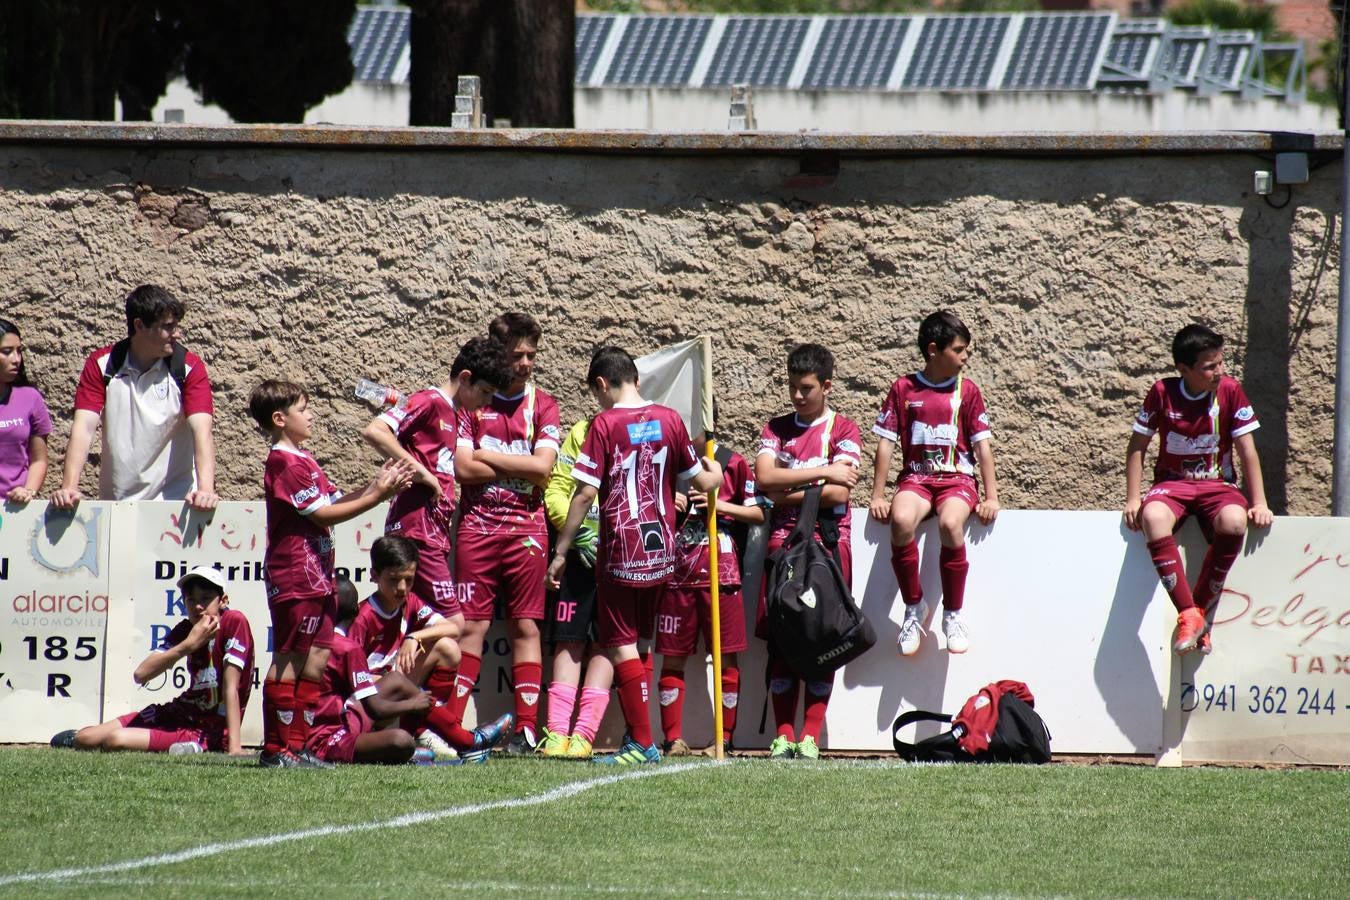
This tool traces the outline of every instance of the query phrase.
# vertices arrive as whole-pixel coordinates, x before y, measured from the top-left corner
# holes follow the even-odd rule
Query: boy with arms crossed
[[[815,344],[802,344],[788,354],[789,395],[794,411],[770,420],[762,431],[755,467],[756,491],[772,505],[772,529],[767,550],[769,556],[779,550],[796,525],[802,498],[800,487],[822,483],[817,536],[828,549],[837,546],[844,578],[851,584],[851,526],[849,518],[849,495],[859,476],[861,434],[857,424],[827,406],[832,387],[834,359],[828,348]],[[769,645],[770,692],[778,732],[770,747],[771,759],[819,758],[819,738],[833,684],[832,680],[808,683],[800,741],[794,739],[800,679]],[[756,621],[756,637],[769,638],[765,598],[762,590]],[[770,563],[766,559],[765,587],[771,582]]]
[[[166,637],[163,649],[151,653],[136,669],[132,678],[141,686],[172,668],[181,659],[187,659],[189,687],[170,703],[152,705],[101,724],[62,733],[52,739],[53,746],[71,746],[84,750],[121,750],[163,752],[175,754],[223,751],[240,756],[242,718],[252,687],[254,644],[246,616],[230,608],[221,571],[207,566],[197,566],[177,581],[187,615]]]
[[[408,461],[414,468],[414,484],[391,503],[386,520],[386,533],[397,534],[414,542],[419,552],[416,581],[412,592],[445,617],[455,619],[462,631],[464,622],[450,572],[452,548],[451,526],[455,509],[455,455],[459,444],[472,441],[466,432],[467,414],[482,407],[510,379],[504,348],[491,338],[477,337],[463,345],[450,368],[450,379],[441,386],[413,393],[404,408],[392,407],[371,421],[361,436],[387,459]]]
[[[344,578],[338,578],[338,605],[331,652],[325,669],[321,697],[308,738],[308,749],[321,760],[332,763],[404,763],[412,759],[416,746],[412,733],[391,725],[401,716],[414,716],[425,712],[431,707],[432,697],[396,672],[378,680],[368,669],[365,653],[346,634],[358,612],[358,594],[353,584]]]
[[[511,755],[532,752],[538,743],[538,707],[542,681],[542,651],[538,623],[546,617],[543,577],[547,563],[548,529],[543,496],[562,438],[557,402],[530,381],[542,331],[533,318],[522,312],[506,312],[489,323],[489,334],[505,345],[511,378],[505,394],[499,393],[465,423],[469,440],[459,445],[455,454],[456,476],[464,487],[456,541],[456,582],[465,618],[457,700],[460,712],[479,675],[485,637],[494,616],[494,600],[502,600],[508,620],[507,629],[512,648],[512,674],[517,729],[506,749]]]
[[[600,763],[627,765],[659,762],[662,754],[652,740],[647,670],[637,650],[638,640],[652,635],[656,608],[675,565],[675,487],[678,477],[692,478],[694,488],[706,492],[721,483],[723,475],[717,462],[696,456],[682,418],[675,410],[644,400],[640,394],[637,368],[630,354],[616,347],[602,347],[594,353],[587,376],[587,385],[603,409],[594,419],[572,473],[579,484],[548,569],[548,587],[556,591],[567,566],[567,556],[592,503],[599,497],[601,527],[596,569],[600,648],[610,651],[621,706],[630,737],[618,753],[595,760]]]
[[[357,611],[347,635],[362,650],[369,670],[379,680],[397,672],[415,685],[425,685],[437,704],[426,714],[424,723],[410,724],[417,736],[418,745],[432,751],[438,759],[454,759],[458,751],[486,753],[510,729],[513,719],[510,714],[471,733],[461,727],[460,719],[447,705],[455,689],[455,673],[459,666],[458,623],[444,617],[413,592],[419,560],[419,549],[410,539],[387,534],[374,542],[370,551],[371,571],[378,588]]]
[[[938,311],[925,318],[919,328],[918,345],[925,362],[923,371],[897,378],[884,401],[872,430],[879,438],[874,467],[874,484],[870,509],[873,519],[891,522],[891,558],[905,608],[897,649],[907,657],[919,651],[927,609],[923,602],[916,531],[920,523],[932,513],[938,516],[940,574],[944,611],[942,627],[948,653],[966,653],[969,644],[967,631],[960,617],[969,566],[966,557],[964,529],[972,510],[986,527],[994,521],[1000,508],[991,445],[989,420],[979,387],[961,374],[969,358],[970,332],[961,320],[949,311]],[[892,500],[884,499],[891,458],[897,440],[901,445],[902,469]],[[974,475],[977,463],[986,498],[980,502]]]
[[[1247,523],[1267,528],[1274,518],[1266,502],[1260,462],[1252,434],[1260,425],[1240,383],[1225,374],[1223,356],[1224,338],[1204,326],[1195,324],[1183,328],[1172,339],[1172,357],[1180,376],[1160,380],[1152,386],[1135,421],[1127,451],[1125,523],[1130,530],[1143,530],[1156,570],[1179,615],[1174,649],[1181,654],[1197,648],[1203,654],[1211,653],[1212,643],[1206,615],[1221,593],[1230,568],[1243,548]],[[1172,533],[1193,513],[1210,543],[1193,595]],[[1152,488],[1140,499],[1144,456],[1155,432],[1161,435]],[[1238,487],[1232,458],[1236,451],[1251,498],[1251,505]]]
[[[267,547],[264,558],[265,583],[273,627],[274,654],[263,689],[264,748],[259,761],[263,767],[329,767],[305,749],[331,645],[336,608],[335,561],[331,526],[363,514],[411,483],[414,471],[411,463],[387,461],[372,482],[356,494],[344,496],[333,486],[316,461],[300,447],[311,435],[313,416],[305,389],[291,382],[267,380],[252,391],[249,406],[251,417],[272,442],[264,471],[264,492],[267,514]]]
[[[567,557],[568,564],[558,591],[554,594],[548,620],[549,638],[555,646],[548,696],[548,722],[541,751],[545,757],[587,759],[592,756],[592,746],[606,711],[614,670],[606,654],[597,652],[586,659],[587,646],[595,640],[596,581],[595,568],[599,529],[599,508],[592,502]],[[563,442],[544,495],[549,521],[560,532],[564,526],[577,485],[572,472],[591,425],[589,417],[576,422]],[[582,685],[583,665],[586,679]]]
[[[695,653],[700,632],[709,653],[712,649],[711,573],[707,521],[707,493],[691,488],[687,494],[677,494],[676,503],[686,516],[676,539],[676,569],[658,608],[656,651],[664,657],[659,685],[660,714],[667,756],[688,755],[691,751],[682,734],[685,693],[685,668],[688,657]],[[729,751],[736,722],[740,677],[736,654],[749,649],[741,591],[740,552],[733,539],[731,529],[738,523],[753,525],[764,522],[749,464],[741,455],[717,445],[714,458],[724,464],[724,476],[716,497],[719,523],[718,544],[719,616],[721,627],[723,729],[720,739]]]

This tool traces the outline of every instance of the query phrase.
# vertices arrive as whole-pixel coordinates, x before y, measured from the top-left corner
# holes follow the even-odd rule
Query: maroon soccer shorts
[[[597,585],[598,636],[597,646],[602,649],[610,649],[636,643],[641,639],[650,638],[653,634],[656,611],[666,587],[662,585],[639,587],[603,581]]]
[[[361,735],[371,730],[369,718],[360,713],[357,708],[348,708],[344,713],[342,725],[311,730],[307,746],[318,758],[335,763],[353,763],[357,741]]]
[[[332,644],[337,606],[336,594],[325,597],[281,598],[272,601],[269,608],[273,629],[273,652],[280,654],[307,654],[313,647],[328,649]]]
[[[712,615],[710,587],[686,587],[668,586],[658,606],[655,651],[664,656],[691,656],[696,652],[698,635],[702,634],[706,651],[712,651]],[[719,599],[719,616],[721,624],[721,649],[723,653],[742,652],[748,648],[745,617],[740,586],[723,586]]]
[[[544,582],[548,561],[548,539],[515,533],[488,534],[459,530],[457,543],[455,579],[463,614],[468,621],[488,621],[493,618],[494,600],[500,595],[508,618],[544,620],[546,604]]]
[[[118,722],[122,727],[144,729],[150,732],[149,751],[166,754],[172,744],[182,742],[195,742],[207,750],[220,753],[225,747],[225,728],[223,722],[214,728],[172,703],[150,705],[138,711],[118,717]]]
[[[430,547],[418,542],[418,563],[411,592],[444,617],[449,618],[459,614],[461,610],[449,564],[449,551]]]
[[[757,638],[765,640],[769,638],[767,615],[766,597],[772,575],[772,555],[782,548],[782,541],[771,541],[767,547],[760,593],[757,606],[754,634]],[[851,589],[852,566],[851,535],[841,535],[837,548],[844,581]]]
[[[1214,480],[1177,480],[1155,483],[1144,497],[1141,509],[1154,501],[1162,503],[1172,511],[1179,528],[1189,514],[1197,516],[1207,536],[1211,534],[1214,521],[1221,510],[1228,505],[1239,505],[1244,511],[1248,509],[1248,503],[1244,494],[1235,486],[1226,482]]]
[[[932,506],[931,515],[950,499],[956,499],[962,501],[973,511],[979,502],[975,480],[970,476],[962,474],[949,474],[945,475],[904,475],[897,484],[897,492],[913,493],[928,500]]]

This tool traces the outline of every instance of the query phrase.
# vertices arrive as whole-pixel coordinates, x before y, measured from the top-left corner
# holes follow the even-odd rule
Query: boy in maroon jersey
[[[969,358],[970,332],[963,322],[951,312],[940,311],[927,316],[919,326],[918,345],[925,363],[923,370],[897,379],[886,397],[872,429],[878,438],[870,512],[877,521],[890,521],[892,566],[906,607],[897,646],[905,657],[919,651],[927,609],[923,602],[916,531],[922,521],[934,513],[938,519],[940,573],[944,611],[942,627],[948,653],[965,653],[969,645],[968,633],[960,617],[968,569],[963,531],[972,511],[986,527],[994,521],[1000,508],[987,412],[978,386],[961,374]],[[901,444],[902,469],[891,501],[884,498],[892,454],[897,441]],[[975,476],[977,464],[986,497],[980,502]]]
[[[333,643],[324,674],[322,694],[308,738],[308,749],[319,758],[330,763],[403,763],[412,759],[416,746],[414,735],[396,725],[400,717],[421,715],[431,708],[432,696],[395,671],[379,679],[370,672],[363,649],[346,635],[358,613],[359,601],[355,586],[344,578],[338,577],[338,600]]]
[[[538,743],[538,713],[542,679],[542,653],[539,624],[545,617],[544,573],[547,565],[548,527],[543,497],[562,439],[559,410],[554,399],[531,382],[541,331],[534,319],[523,312],[506,312],[489,323],[489,334],[505,346],[511,378],[503,393],[496,393],[476,414],[466,417],[467,440],[455,452],[455,472],[463,487],[461,511],[456,534],[456,584],[465,616],[459,684],[465,699],[478,678],[485,636],[494,617],[494,601],[502,603],[511,645],[516,731],[506,749],[511,755],[532,752]]]
[[[189,687],[170,703],[152,705],[101,724],[55,736],[53,746],[72,746],[84,750],[122,750],[179,753],[226,751],[235,756],[242,753],[241,734],[242,718],[252,687],[254,648],[250,627],[244,614],[229,608],[222,572],[207,566],[197,566],[177,581],[187,616],[167,635],[163,649],[152,652],[135,670],[133,677],[139,686],[170,670],[180,659],[187,659]]]
[[[862,439],[857,424],[828,407],[827,401],[832,390],[834,359],[828,348],[815,344],[801,344],[788,354],[789,395],[794,411],[770,420],[762,431],[755,467],[756,491],[772,505],[772,529],[767,550],[770,555],[779,550],[796,525],[802,498],[801,487],[822,483],[817,536],[827,548],[837,549],[844,578],[851,584],[851,524],[849,518],[849,496],[857,481]],[[771,759],[819,758],[819,737],[833,685],[832,680],[807,683],[800,741],[794,739],[800,680],[787,663],[769,647],[770,692],[778,732],[770,748]],[[768,639],[767,610],[762,589],[757,614],[756,637]],[[766,561],[765,586],[771,581]]]
[[[1223,337],[1204,326],[1192,323],[1173,336],[1172,356],[1180,377],[1164,378],[1153,385],[1136,417],[1127,451],[1125,523],[1130,530],[1143,530],[1156,570],[1179,615],[1174,649],[1182,654],[1198,647],[1203,655],[1211,652],[1212,644],[1206,616],[1222,591],[1227,574],[1243,547],[1247,522],[1262,528],[1270,526],[1273,516],[1267,505],[1259,458],[1252,434],[1260,425],[1240,383],[1224,374]],[[1196,515],[1210,544],[1193,595],[1172,533],[1190,514]],[[1140,499],[1145,454],[1155,432],[1161,435],[1152,488]],[[1251,505],[1238,487],[1233,462],[1236,451],[1251,499]]]
[[[249,406],[251,417],[273,442],[265,464],[264,491],[267,514],[267,547],[264,558],[266,591],[273,625],[274,654],[263,689],[264,746],[259,763],[265,767],[328,767],[305,749],[309,726],[319,699],[321,683],[333,632],[335,609],[335,561],[331,526],[363,514],[411,483],[414,468],[406,461],[387,461],[373,480],[360,492],[344,496],[337,491],[312,456],[300,447],[311,435],[313,417],[304,388],[291,382],[266,380],[252,391]]]
[[[706,493],[693,488],[675,498],[685,518],[676,538],[677,556],[675,570],[658,607],[656,650],[663,658],[658,694],[665,754],[674,756],[690,754],[690,748],[682,738],[686,661],[695,652],[700,632],[709,653],[712,649],[711,577]],[[751,468],[743,456],[718,445],[714,457],[724,465],[723,481],[717,493],[718,539],[719,616],[721,627],[723,730],[720,739],[729,750],[736,721],[740,681],[737,654],[749,648],[741,590],[740,551],[732,536],[735,524],[756,525],[764,521]]]
[[[468,414],[482,407],[510,378],[504,348],[489,337],[476,337],[463,345],[451,366],[449,380],[440,386],[413,393],[404,407],[392,407],[371,421],[362,432],[363,438],[387,459],[408,460],[415,469],[414,484],[392,501],[386,519],[386,533],[397,534],[414,542],[420,550],[413,592],[447,618],[455,618],[462,631],[464,622],[451,577],[450,558],[452,551],[451,526],[455,510],[455,454],[460,444],[469,444],[472,439],[466,429]]]
[[[659,762],[661,755],[651,736],[648,675],[637,646],[639,639],[650,637],[661,595],[675,567],[675,485],[678,478],[691,478],[693,488],[705,492],[722,483],[723,474],[717,462],[696,455],[682,419],[677,411],[642,399],[639,390],[638,370],[630,354],[618,347],[602,347],[593,354],[586,382],[603,410],[594,418],[572,473],[578,484],[547,572],[548,588],[557,590],[567,564],[567,555],[593,501],[599,498],[601,528],[596,565],[599,647],[608,651],[613,660],[620,704],[631,737],[617,753],[595,759],[598,763],[627,765]]]
[[[412,592],[419,560],[419,548],[409,539],[395,535],[385,535],[374,542],[370,551],[371,569],[377,588],[357,612],[347,632],[350,639],[365,652],[367,666],[377,679],[396,671],[416,685],[425,685],[437,704],[427,715],[424,723],[415,724],[419,745],[433,751],[439,759],[453,758],[458,751],[484,751],[482,756],[508,732],[513,720],[511,714],[474,732],[468,732],[447,704],[455,691],[455,674],[460,662],[459,627],[455,620],[444,617]]]

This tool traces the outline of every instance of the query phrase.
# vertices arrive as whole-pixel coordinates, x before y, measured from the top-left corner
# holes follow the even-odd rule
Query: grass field
[[[890,762],[674,762],[618,774],[594,766],[533,760],[495,760],[488,766],[440,768],[344,768],[336,772],[269,771],[227,758],[81,754],[41,749],[0,749],[0,896],[62,895],[239,896],[275,895],[538,896],[721,894],[739,896],[1350,896],[1350,772],[1205,769],[1156,770],[1145,766],[913,766]]]

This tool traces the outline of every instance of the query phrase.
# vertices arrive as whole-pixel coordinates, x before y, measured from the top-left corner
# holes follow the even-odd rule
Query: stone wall
[[[580,382],[592,347],[614,341],[638,354],[699,333],[713,334],[723,423],[730,445],[751,452],[763,421],[786,407],[784,354],[803,339],[827,343],[838,356],[833,403],[867,429],[891,380],[916,366],[915,330],[925,312],[950,307],[971,325],[975,350],[969,370],[990,403],[1004,506],[1066,509],[1115,508],[1123,501],[1123,458],[1132,414],[1150,382],[1170,371],[1169,336],[1189,320],[1205,321],[1229,337],[1231,370],[1244,381],[1264,426],[1257,434],[1271,503],[1277,511],[1312,516],[1330,511],[1340,149],[1319,138],[1311,183],[1295,187],[1278,210],[1251,192],[1253,170],[1267,166],[1268,136],[1103,141],[1050,137],[977,141],[935,136],[900,139],[715,138],[510,134],[434,141],[405,132],[192,131],[167,141],[168,128],[8,127],[0,135],[0,315],[18,321],[30,350],[28,361],[58,419],[47,493],[57,486],[75,382],[83,355],[123,334],[122,297],[139,282],[159,282],[190,301],[185,342],[207,360],[216,389],[220,492],[233,500],[259,496],[264,443],[246,418],[246,394],[263,377],[289,376],[310,386],[318,415],[313,450],[338,483],[355,487],[376,465],[357,433],[372,412],[350,396],[360,375],[414,387],[441,381],[457,346],[501,309],[525,308],[546,327],[538,377],[571,419],[591,412]]]

